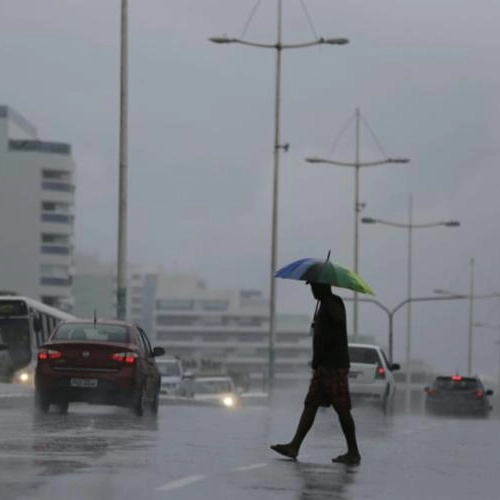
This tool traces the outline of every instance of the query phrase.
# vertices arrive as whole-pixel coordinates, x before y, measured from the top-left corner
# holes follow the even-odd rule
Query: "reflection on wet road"
[[[155,499],[166,498],[183,500],[254,499],[376,499],[399,498],[407,500],[452,498],[456,500],[482,499],[493,500],[498,498],[498,471],[500,467],[500,436],[497,419],[479,420],[429,419],[423,416],[384,416],[375,410],[354,410],[363,457],[361,467],[351,467],[331,463],[329,459],[343,451],[344,445],[338,426],[331,411],[322,410],[297,462],[282,459],[269,450],[268,444],[289,439],[300,410],[300,402],[293,409],[256,407],[243,408],[235,411],[212,407],[162,406],[158,419],[133,417],[127,410],[75,405],[68,415],[49,414],[35,418],[30,408],[0,410],[2,429],[0,440],[0,498],[33,500],[60,499]]]

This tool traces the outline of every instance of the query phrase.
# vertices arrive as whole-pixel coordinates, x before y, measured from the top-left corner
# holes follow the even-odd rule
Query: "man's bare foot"
[[[333,464],[334,463],[342,463],[350,465],[359,465],[361,461],[361,457],[359,454],[355,454],[345,453],[345,454],[337,456],[337,457],[332,459]]]
[[[298,451],[293,448],[288,444],[274,444],[276,445],[271,445],[270,448],[274,451],[284,456],[292,459],[295,460],[298,454]]]

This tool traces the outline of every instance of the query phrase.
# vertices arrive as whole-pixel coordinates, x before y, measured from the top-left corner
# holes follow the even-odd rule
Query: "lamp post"
[[[410,410],[411,402],[411,315],[412,281],[412,257],[413,235],[413,229],[420,229],[444,226],[445,227],[457,227],[461,224],[457,221],[443,221],[417,224],[413,222],[413,200],[410,194],[409,203],[409,223],[399,223],[376,218],[370,218],[368,217],[362,218],[362,223],[369,224],[382,224],[392,227],[408,229],[407,262],[407,299],[408,303],[407,312],[406,356],[405,391],[405,408],[407,412]]]
[[[451,296],[452,297],[460,297],[469,299],[468,329],[467,344],[467,375],[472,375],[473,334],[474,316],[474,302],[478,299],[486,299],[500,297],[500,293],[482,294],[474,294],[474,265],[475,261],[472,257],[470,260],[470,273],[469,294],[463,294],[443,289],[434,289],[434,293]]]
[[[278,223],[278,203],[279,171],[280,149],[287,150],[289,144],[281,144],[280,129],[281,83],[281,63],[282,51],[286,49],[296,49],[325,44],[330,45],[344,45],[350,42],[347,38],[320,38],[305,43],[283,44],[282,39],[282,0],[277,0],[277,41],[273,44],[251,42],[236,38],[220,37],[213,37],[209,39],[212,43],[223,44],[235,43],[256,48],[272,49],[276,51],[275,96],[274,121],[274,143],[273,152],[274,158],[273,173],[271,239],[270,278],[269,329],[268,390],[270,394],[273,387],[275,375],[276,302],[276,288],[274,274],[277,268],[277,245]]]
[[[354,204],[354,272],[359,273],[359,215],[361,211],[361,204],[359,200],[359,175],[361,167],[369,167],[387,164],[408,164],[410,160],[406,158],[386,158],[378,161],[364,162],[360,162],[360,111],[356,107],[355,116],[355,162],[344,162],[316,157],[307,157],[306,162],[314,164],[328,164],[337,166],[352,167],[355,169]],[[353,339],[356,340],[358,333],[358,294],[354,291],[353,320]]]
[[[119,178],[118,223],[117,262],[117,318],[124,321],[126,317],[127,294],[126,281],[127,241],[127,193],[128,147],[127,143],[128,115],[127,103],[128,99],[128,0],[121,0],[120,68],[120,102],[119,135]]]

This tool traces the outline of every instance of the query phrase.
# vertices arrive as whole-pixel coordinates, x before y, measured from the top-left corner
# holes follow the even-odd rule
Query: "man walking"
[[[314,283],[310,283],[313,296],[320,304],[318,311],[314,319],[313,352],[312,368],[313,374],[307,395],[304,402],[304,408],[295,435],[289,443],[272,445],[271,449],[284,456],[295,459],[299,452],[302,442],[313,425],[318,408],[332,406],[336,412],[347,444],[347,452],[332,459],[333,462],[349,464],[359,464],[361,460],[356,438],[354,421],[351,414],[351,404],[348,380],[348,374],[350,365],[348,347],[345,306],[341,298],[333,294],[329,285]]]

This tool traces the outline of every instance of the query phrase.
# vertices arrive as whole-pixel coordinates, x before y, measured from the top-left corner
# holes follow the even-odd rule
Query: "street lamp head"
[[[345,38],[320,38],[320,43],[335,45],[344,45],[349,43],[349,39]]]
[[[388,163],[401,164],[406,164],[410,162],[410,159],[406,158],[388,158],[387,161]]]
[[[369,224],[373,224],[377,222],[377,220],[373,218],[367,217],[363,217],[361,220],[362,223]]]
[[[212,37],[208,39],[213,43],[222,44],[230,43],[234,42],[234,40],[227,37]]]
[[[314,157],[308,157],[307,159],[306,157],[306,162],[311,163],[321,163],[325,160],[320,159],[322,158]]]
[[[447,227],[458,227],[460,226],[460,222],[458,221],[449,221],[444,224]]]

